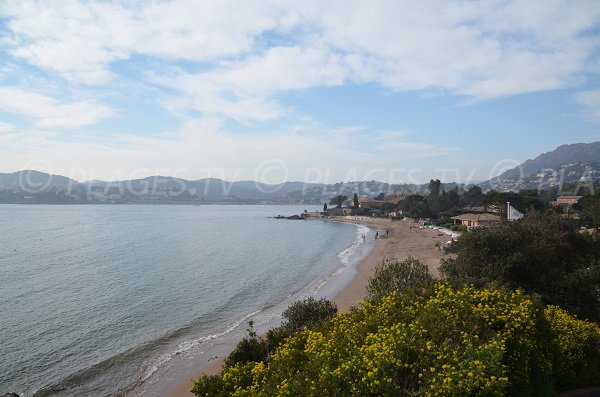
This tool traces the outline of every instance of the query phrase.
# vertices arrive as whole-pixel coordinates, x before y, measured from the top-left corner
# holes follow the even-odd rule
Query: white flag
[[[524,214],[517,210],[513,207],[510,205],[509,204],[508,213],[508,220],[518,220],[523,218],[524,216]]]

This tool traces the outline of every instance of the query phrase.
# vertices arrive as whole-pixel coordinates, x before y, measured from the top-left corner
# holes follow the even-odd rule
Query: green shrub
[[[299,331],[307,327],[313,327],[333,317],[337,312],[337,307],[333,302],[323,299],[315,300],[312,296],[303,300],[295,302],[286,309],[282,314],[284,321],[281,326],[275,328],[268,331],[265,338],[258,338],[253,328],[253,322],[249,321],[249,328],[246,330],[248,335],[241,340],[233,351],[225,360],[225,366],[229,367],[250,362],[263,362],[267,360],[270,354],[274,352],[284,340]]]
[[[283,326],[293,333],[306,327],[310,327],[320,323],[333,317],[337,312],[337,306],[333,302],[323,299],[315,300],[312,296],[301,301],[298,301],[289,306],[283,313],[283,318],[286,320]]]
[[[379,299],[390,294],[391,292],[395,291],[400,294],[409,289],[414,289],[427,287],[433,282],[433,278],[429,273],[428,268],[420,262],[412,257],[410,257],[402,261],[382,263],[376,267],[374,276],[369,279],[367,287],[367,293],[368,299]]]
[[[257,336],[253,328],[253,321],[249,321],[249,326],[247,330],[247,336],[243,338],[232,352],[225,360],[225,366],[230,367],[239,364],[244,364],[250,362],[257,362],[264,361],[267,359],[269,352],[267,343],[259,338]]]
[[[594,324],[574,318],[565,311],[555,306],[549,306],[545,311],[545,315],[550,325],[552,336],[555,342],[554,349],[554,374],[555,382],[557,390],[564,390],[582,387],[600,385],[600,329]]]

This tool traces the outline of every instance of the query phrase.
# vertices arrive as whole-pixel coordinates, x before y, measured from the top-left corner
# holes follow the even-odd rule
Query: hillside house
[[[565,208],[566,207],[571,207],[575,204],[577,204],[577,203],[582,196],[568,195],[564,195],[562,196],[558,196],[556,201],[552,202],[551,205]]]
[[[500,216],[488,213],[477,214],[473,213],[469,213],[452,217],[454,224],[460,224],[468,228],[472,228],[484,226],[488,226],[494,224],[499,223],[501,219]]]

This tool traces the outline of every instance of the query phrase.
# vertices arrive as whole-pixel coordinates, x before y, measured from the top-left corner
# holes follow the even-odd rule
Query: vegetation
[[[558,308],[550,307],[544,311],[540,304],[519,291],[512,292],[490,289],[479,290],[472,287],[454,289],[442,282],[417,292],[393,293],[377,301],[366,301],[359,308],[340,314],[317,328],[304,330],[285,340],[268,361],[241,363],[225,369],[221,375],[199,378],[192,391],[198,396],[468,396],[550,396],[562,388],[593,384],[598,381],[600,329],[596,325],[576,319]]]
[[[333,317],[337,312],[337,308],[335,304],[330,301],[324,299],[316,300],[312,297],[296,302],[287,308],[283,313],[284,322],[280,326],[268,331],[265,338],[259,338],[254,330],[252,321],[249,322],[249,326],[246,331],[247,335],[238,344],[234,350],[225,361],[225,367],[229,367],[250,362],[265,362],[286,338],[306,328],[311,328]]]
[[[600,302],[596,288],[600,283],[600,245],[588,235],[580,232],[574,224],[556,214],[532,212],[524,220],[517,222],[504,222],[496,226],[476,229],[471,232],[462,234],[458,241],[460,249],[457,258],[444,261],[440,269],[443,275],[452,283],[456,285],[472,284],[476,286],[496,285],[514,289],[521,288],[527,291],[539,294],[544,303],[559,306],[586,319],[596,321],[600,320]]]
[[[345,195],[337,195],[330,200],[330,204],[335,205],[336,205],[337,208],[341,208],[343,203],[349,198]]]
[[[412,290],[429,287],[433,280],[432,276],[429,273],[428,268],[416,259],[410,257],[405,260],[398,262],[382,263],[376,267],[374,276],[369,281],[367,287],[367,295],[368,299],[375,300],[383,298],[393,292],[400,294],[407,290]]]
[[[265,360],[268,355],[268,347],[263,341],[258,338],[256,333],[253,328],[253,322],[250,320],[248,329],[246,331],[248,335],[241,340],[231,354],[227,358],[225,362],[225,367],[230,367],[239,363],[256,362]]]
[[[417,219],[422,218],[428,217],[431,215],[431,211],[426,202],[425,197],[418,194],[407,196],[404,200],[400,202],[399,207],[403,214],[411,218]]]
[[[581,211],[581,219],[583,224],[589,227],[600,228],[600,190],[595,194],[590,194],[583,196],[573,208],[577,210]]]
[[[311,328],[326,320],[331,318],[337,314],[337,306],[332,302],[324,299],[316,300],[312,297],[309,298],[296,302],[287,308],[283,313],[283,318],[286,320],[282,326],[283,328],[287,329],[290,333],[294,333],[303,329],[306,327]]]
[[[360,205],[358,198],[358,197],[357,193],[354,193],[353,198],[353,204],[355,209],[358,209]]]

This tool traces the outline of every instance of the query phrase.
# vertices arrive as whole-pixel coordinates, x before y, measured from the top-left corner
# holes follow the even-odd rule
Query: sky
[[[56,1],[0,0],[0,173],[29,169],[68,176],[80,181],[132,179],[158,175],[197,179],[208,177],[278,183],[287,180],[326,183],[360,180],[374,180],[393,183],[422,183],[436,177],[445,182],[485,180],[562,144],[600,141],[600,3],[596,1],[375,1],[227,1],[172,0],[168,1]]]

